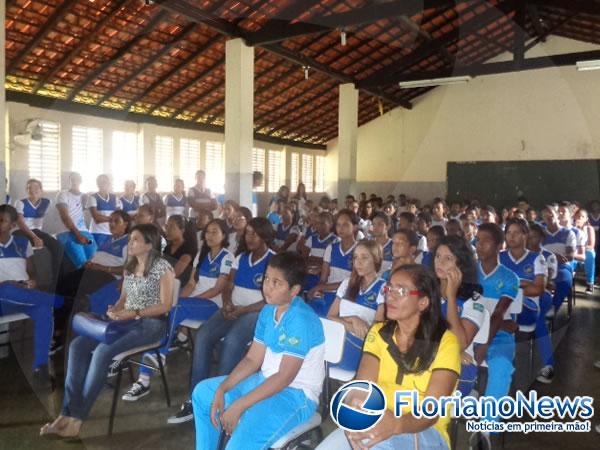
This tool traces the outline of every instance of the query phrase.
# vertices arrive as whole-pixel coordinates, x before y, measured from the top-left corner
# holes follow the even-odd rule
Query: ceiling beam
[[[476,15],[451,31],[418,47],[409,54],[388,67],[385,67],[378,72],[359,82],[357,87],[362,88],[371,88],[379,86],[383,86],[396,83],[398,79],[404,76],[403,72],[415,64],[446,47],[458,40],[464,38],[468,35],[476,33],[483,28],[503,16],[505,16],[514,11],[516,0],[508,0],[498,5],[490,8],[484,12]]]
[[[115,18],[118,12],[125,7],[128,0],[118,0],[115,4],[113,9],[106,12],[106,14],[96,25],[93,30],[89,30],[82,38],[77,46],[67,53],[61,60],[44,78],[39,80],[33,87],[32,92],[37,93],[37,91],[54,78],[66,65],[70,63],[72,59],[92,41],[97,35],[100,30],[108,23]]]
[[[251,46],[270,44],[295,37],[317,33],[329,32],[335,29],[342,29],[346,27],[369,24],[381,20],[405,15],[412,16],[424,10],[432,8],[443,8],[455,5],[455,1],[451,0],[395,0],[371,5],[360,8],[353,9],[347,12],[311,17],[308,21],[292,23],[288,20],[279,18],[268,20],[258,32],[244,34],[244,38],[247,44]]]
[[[136,35],[133,39],[118,49],[116,53],[111,56],[97,68],[89,73],[86,78],[73,89],[66,98],[68,101],[72,100],[90,83],[138,44],[142,40],[146,38],[153,31],[156,26],[168,16],[168,12],[162,10],[158,10],[159,12],[154,14],[154,15],[144,27],[140,33]]]
[[[72,5],[76,0],[66,0],[55,9],[53,13],[44,24],[36,33],[33,38],[10,63],[6,68],[6,74],[12,73],[29,53],[39,45],[41,41],[45,38],[47,33],[53,29],[64,17]]]
[[[172,41],[161,48],[160,51],[148,58],[147,62],[143,64],[137,69],[133,71],[130,75],[123,80],[114,88],[105,94],[101,96],[97,103],[101,104],[104,100],[109,99],[124,88],[128,83],[135,79],[154,64],[165,55],[170,52],[184,40],[190,36],[195,30],[198,24],[194,23],[188,23]]]
[[[548,7],[565,10],[565,12],[574,12],[593,15],[600,15],[600,3],[592,1],[576,0],[527,0],[527,3],[536,5],[539,7]]]

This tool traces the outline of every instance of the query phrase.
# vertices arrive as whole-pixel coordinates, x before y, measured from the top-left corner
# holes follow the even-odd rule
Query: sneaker
[[[596,360],[594,363],[594,367],[600,369],[600,360]]]
[[[476,432],[471,434],[469,438],[469,450],[491,450],[492,446],[489,434],[487,433]]]
[[[114,361],[109,365],[108,370],[107,377],[111,378],[117,376],[119,372],[119,368],[121,365],[121,361]],[[129,369],[128,366],[124,365],[121,370],[123,372]]]
[[[538,381],[545,384],[550,384],[553,380],[554,374],[554,370],[552,366],[548,365],[542,368],[539,373],[536,379]]]
[[[136,401],[141,398],[149,394],[150,392],[150,387],[145,387],[141,382],[135,381],[125,395],[122,396],[122,400],[127,401]]]
[[[588,285],[585,291],[585,294],[589,295],[593,295],[594,293],[594,285],[592,284],[590,285]]]
[[[181,339],[179,334],[172,342],[171,347],[170,345],[169,351],[174,351],[185,348],[188,346],[189,339],[188,337],[184,335],[184,339]]]
[[[180,411],[176,414],[168,418],[167,423],[170,424],[178,424],[187,422],[193,420],[194,416],[193,415],[193,410],[191,400],[186,400],[181,406]]]
[[[150,365],[154,366],[157,369],[159,369],[159,365],[158,360],[156,356],[156,353],[145,353],[143,357],[143,362]],[[161,360],[163,368],[166,368],[166,355],[159,353],[160,355]]]

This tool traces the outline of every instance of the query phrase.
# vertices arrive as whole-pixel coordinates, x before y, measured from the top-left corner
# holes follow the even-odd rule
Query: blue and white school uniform
[[[426,267],[433,268],[433,255],[431,252],[427,251],[422,251],[417,254],[417,255],[414,260],[416,264],[420,264]]]
[[[393,243],[392,239],[388,238],[387,242],[382,246],[383,256],[381,267],[380,274],[382,274],[390,270],[392,266],[393,262],[393,256],[392,251]]]
[[[127,260],[127,247],[129,236],[125,235],[117,239],[113,238],[102,240],[95,255],[92,257],[91,262],[109,267],[119,267],[124,266]],[[123,276],[115,275],[115,281],[108,283],[89,295],[91,312],[102,315],[106,313],[108,306],[114,304],[118,301],[120,294],[118,287],[119,281]]]
[[[262,286],[264,275],[270,258],[275,254],[270,248],[259,260],[252,262],[252,252],[245,252],[237,256],[232,267],[236,272],[234,279],[234,286],[231,298],[234,306],[248,306],[263,300]]]
[[[298,226],[291,224],[286,227],[281,223],[277,225],[275,235],[274,244],[276,247],[280,247],[283,245],[290,235],[294,235],[297,237],[301,234]],[[287,251],[296,251],[296,241],[289,246]]]
[[[339,318],[354,316],[358,317],[370,326],[374,322],[377,310],[379,306],[384,304],[385,301],[382,290],[386,282],[383,278],[378,277],[364,290],[360,289],[354,301],[347,298],[347,293],[350,279],[343,280],[336,293],[336,297],[340,299],[339,312]],[[356,371],[358,367],[362,354],[363,340],[346,331],[342,360],[334,366],[345,370]]]
[[[50,203],[50,200],[46,198],[41,198],[35,206],[29,199],[25,198],[26,199],[19,200],[15,202],[15,208],[18,214],[22,216],[27,227],[31,230],[42,230],[43,226],[44,218],[47,214]]]
[[[267,379],[278,372],[283,356],[290,356],[301,360],[302,364],[298,373],[292,382],[280,392],[257,403],[245,411],[226,446],[231,449],[269,448],[275,442],[294,428],[310,419],[317,408],[325,374],[324,367],[325,338],[320,320],[300,297],[294,297],[287,311],[276,321],[276,305],[265,305],[259,315],[254,335],[254,344],[264,346],[265,354],[260,371],[243,380],[225,394],[225,403],[226,407],[258,387]],[[216,390],[227,377],[223,376],[204,380],[199,383],[193,391],[192,398],[196,431],[196,449],[217,448],[219,437],[221,431],[213,426],[210,420],[210,410]]]
[[[325,254],[325,251],[330,244],[338,241],[340,239],[333,233],[328,234],[325,238],[321,239],[316,232],[307,238],[305,245],[309,250],[309,257],[313,257],[323,259]],[[305,283],[303,288],[306,292],[318,285],[320,278],[320,274],[308,274],[305,279]]]
[[[134,195],[131,200],[127,199],[125,196],[121,196],[119,199],[121,203],[123,211],[127,213],[131,216],[135,216],[137,214],[140,204],[140,196]]]
[[[61,307],[63,303],[62,297],[31,289],[2,282],[9,281],[26,281],[30,279],[26,269],[27,265],[27,259],[32,256],[33,250],[28,239],[22,236],[12,235],[6,244],[0,243],[0,284],[0,316],[22,313],[30,317],[34,324],[34,347],[33,368],[35,369],[48,364],[48,354],[53,332],[53,309]]]
[[[187,217],[188,206],[187,197],[183,194],[179,197],[172,193],[169,193],[164,198],[164,202],[166,209],[166,219],[174,215],[180,215],[184,217]]]
[[[56,205],[62,205],[66,207],[69,216],[74,225],[81,234],[91,242],[87,244],[82,244],[78,241],[73,233],[66,227],[62,221],[59,221],[57,234],[56,238],[63,246],[67,255],[77,269],[81,268],[95,253],[97,246],[92,234],[87,229],[84,218],[83,193],[76,194],[68,190],[60,192],[57,196]]]
[[[89,196],[86,207],[88,209],[95,207],[98,213],[104,216],[110,216],[114,211],[122,209],[122,206],[120,201],[116,195],[111,193],[107,197],[103,197],[99,192]],[[102,241],[109,239],[111,239],[110,227],[108,222],[96,223],[92,216],[89,229],[98,246],[100,246]]]
[[[537,276],[542,276],[547,277],[548,272],[545,259],[542,254],[526,250],[525,253],[519,260],[515,260],[509,250],[505,250],[500,253],[500,263],[514,272],[520,280],[533,282]],[[517,319],[520,326],[530,327],[536,324],[540,311],[540,304],[539,297],[527,297],[523,296],[523,308]]]
[[[566,256],[568,247],[575,251],[577,245],[576,236],[570,228],[561,227],[554,233],[549,232],[547,228],[543,228],[545,233],[543,247],[547,250],[558,255]],[[553,299],[554,310],[557,312],[564,300],[569,295],[573,285],[573,277],[572,266],[568,263],[559,263],[558,265],[555,285],[556,287]]]
[[[489,335],[490,317],[486,312],[483,304],[477,301],[480,297],[479,294],[475,294],[470,299],[460,298],[456,299],[459,317],[472,323],[478,330],[471,343],[464,351],[474,360],[474,344],[483,344],[487,343]],[[475,363],[467,364],[463,362],[461,368],[457,390],[461,392],[463,396],[469,395],[475,386],[478,374],[478,369]],[[442,297],[441,306],[443,317],[447,319],[448,315],[448,300]]]
[[[514,335],[503,330],[499,330],[489,345],[486,358],[488,369],[488,380],[485,395],[498,399],[508,395],[514,370],[515,340]],[[481,263],[478,263],[479,284],[483,287],[483,293],[479,301],[484,305],[491,317],[500,299],[504,297],[514,300],[518,297],[519,280],[516,274],[506,267],[499,263],[491,273],[487,274],[482,270]],[[504,316],[504,320],[514,320],[509,307]],[[485,420],[499,421],[499,417],[488,416]]]

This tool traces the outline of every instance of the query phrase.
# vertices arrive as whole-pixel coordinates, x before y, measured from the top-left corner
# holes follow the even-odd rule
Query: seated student
[[[548,266],[542,253],[531,251],[526,248],[528,237],[530,233],[529,226],[523,219],[513,219],[506,221],[506,242],[507,250],[500,252],[500,262],[515,273],[519,277],[520,287],[523,291],[523,309],[517,318],[517,324],[526,326],[537,325],[541,315],[545,326],[545,315],[548,308],[545,304],[542,308],[542,295],[544,294],[548,276]],[[554,364],[545,364],[540,371],[537,378],[540,382],[550,383],[554,376]],[[548,352],[543,348],[544,343],[540,341],[540,347],[544,363]],[[550,359],[553,352],[550,350]]]
[[[252,343],[245,357],[235,368],[230,375],[204,380],[195,387],[192,396],[195,414],[196,449],[217,449],[221,429],[229,435],[228,449],[247,449],[268,448],[280,438],[297,426],[309,420],[317,409],[324,376],[324,334],[320,320],[299,296],[305,272],[303,259],[297,254],[287,252],[274,256],[269,262],[264,279],[264,290],[266,305],[262,310],[258,319]]]
[[[428,229],[427,234],[427,244],[428,248],[426,252],[422,252],[416,256],[415,262],[424,265],[428,267],[433,267],[433,259],[435,252],[435,250],[441,240],[445,235],[445,229],[440,226],[433,226]]]
[[[140,205],[140,196],[136,194],[136,183],[132,180],[126,180],[124,184],[124,193],[119,199],[121,203],[123,211],[124,211],[130,215],[135,219],[137,213]]]
[[[161,237],[161,251],[164,252],[165,247],[166,249],[167,242],[164,236],[164,232],[158,223],[156,219],[154,211],[149,204],[141,205],[140,206],[136,215],[135,223],[136,225],[145,224],[152,224],[156,226],[159,230]]]
[[[281,223],[281,213],[283,209],[286,204],[286,201],[282,199],[277,199],[271,204],[269,213],[267,216],[267,218],[274,227],[275,227]]]
[[[338,241],[340,239],[332,232],[333,220],[333,216],[328,212],[321,212],[314,221],[311,220],[316,233],[310,235],[305,241],[305,245],[299,242],[298,250],[307,260],[307,275],[304,286],[304,291],[309,291],[318,285],[320,280],[323,266],[323,258],[326,250],[329,245]]]
[[[362,352],[363,343],[369,329],[373,323],[383,321],[384,317],[384,302],[382,290],[386,281],[378,276],[382,261],[382,253],[381,246],[375,241],[361,240],[356,246],[353,253],[352,275],[341,283],[337,291],[335,299],[328,313],[327,318],[342,323],[347,331],[345,339],[343,356],[341,361],[335,366],[346,370],[355,371],[358,367]]]
[[[117,303],[108,307],[106,314],[113,320],[125,320],[138,319],[127,333],[111,344],[105,344],[84,336],[77,336],[71,343],[69,348],[64,398],[61,413],[56,420],[43,426],[40,431],[41,436],[49,435],[69,438],[78,436],[82,424],[87,418],[94,403],[104,386],[108,367],[114,356],[127,350],[155,342],[165,335],[167,323],[167,316],[171,307],[174,276],[170,264],[160,256],[160,235],[158,229],[151,225],[136,225],[132,230],[128,250],[129,260],[126,266],[121,296]]]
[[[532,208],[530,208],[526,210],[526,220],[530,223],[538,223],[539,221],[538,214],[536,210]]]
[[[422,252],[426,252],[428,250],[427,243],[426,234],[422,235],[417,232],[417,216],[411,212],[407,211],[400,214],[399,217],[398,228],[403,229],[412,230],[416,232],[419,239],[419,242],[417,247],[418,251]]]
[[[214,218],[212,212],[203,210],[201,210],[197,215],[196,219],[191,218],[190,220],[193,222],[195,221],[197,241],[198,243],[198,254],[194,261],[194,266],[196,266],[199,259],[199,255],[202,250],[204,240],[203,238],[204,230],[210,221],[211,222]],[[229,241],[227,238],[227,246],[229,245]],[[229,234],[227,231],[227,236]]]
[[[409,265],[398,268],[394,271],[385,289],[386,321],[372,326],[366,338],[360,365],[355,379],[375,382],[383,391],[387,400],[387,408],[381,420],[372,428],[364,432],[350,432],[338,429],[331,434],[318,446],[318,450],[343,450],[371,448],[414,450],[449,450],[450,444],[447,430],[451,415],[432,419],[414,417],[409,407],[403,407],[401,417],[395,418],[396,391],[411,391],[418,387],[419,402],[429,396],[436,397],[449,396],[454,392],[460,369],[460,345],[456,336],[449,330],[442,316],[438,283],[431,271],[419,265]],[[347,396],[344,402],[356,408],[364,403],[361,393],[356,394]]]
[[[223,205],[221,218],[226,222],[228,233],[234,232],[234,227],[232,219],[234,214],[241,206],[232,200],[226,200]]]
[[[391,226],[389,230],[389,237],[391,237],[394,231],[398,229],[398,219],[396,214],[397,210],[397,206],[395,201],[388,201],[384,206],[383,204],[382,212],[390,218]]]
[[[164,222],[166,215],[166,209],[162,198],[157,191],[158,183],[155,176],[149,176],[146,180],[146,192],[140,197],[140,205],[149,205],[153,212],[157,224],[162,225]]]
[[[229,275],[234,259],[233,255],[226,249],[227,242],[226,223],[220,219],[213,219],[206,227],[206,231],[204,235],[205,244],[201,253],[194,277],[190,277],[188,282],[181,291],[179,300],[176,307],[172,311],[169,321],[170,339],[160,350],[164,365],[172,342],[175,338],[177,345],[183,345],[188,339],[186,335],[180,333],[174,338],[176,329],[186,319],[207,321],[222,305],[222,299],[221,295],[228,281]],[[152,371],[143,367],[140,370],[138,379],[121,399],[128,401],[136,401],[150,393],[150,378]],[[191,420],[192,416],[183,421],[179,414],[173,420],[169,419],[169,423],[179,423],[184,421]],[[151,364],[158,365],[154,358],[145,357]]]
[[[485,307],[479,300],[482,289],[479,284],[476,263],[471,251],[464,239],[454,236],[446,236],[441,239],[436,249],[433,268],[440,282],[440,286],[442,302],[442,314],[448,322],[450,330],[457,336],[462,352],[462,361],[458,390],[465,396],[470,394],[474,388],[477,380],[477,367],[474,357],[474,341],[478,333],[482,340],[487,341],[489,330],[489,317],[485,315]]]
[[[312,208],[308,213],[304,219],[303,224],[301,228],[302,233],[299,238],[297,244],[297,251],[307,258],[308,252],[306,245],[306,241],[313,235],[319,234],[316,229],[316,225],[319,220],[319,212],[318,208]]]
[[[487,223],[481,225],[477,234],[478,273],[479,283],[482,287],[483,291],[480,301],[486,308],[490,316],[490,331],[487,343],[475,347],[475,360],[479,366],[486,360],[488,367],[488,378],[485,395],[499,399],[504,396],[508,395],[514,370],[515,342],[514,333],[517,328],[514,317],[509,311],[510,304],[517,298],[519,286],[519,279],[512,271],[499,263],[499,254],[504,242],[504,233],[497,224]],[[490,434],[485,432],[478,435],[473,435],[472,438],[480,437],[490,447]],[[499,421],[499,416],[490,414],[484,420]]]
[[[557,274],[555,284],[555,292],[553,298],[554,313],[557,313],[563,302],[570,293],[573,283],[573,276],[571,264],[577,243],[575,235],[572,230],[559,226],[557,209],[552,205],[546,205],[542,212],[542,216],[546,225],[543,244],[544,248],[555,254],[558,262]]]
[[[166,221],[173,215],[179,215],[185,218],[188,216],[188,207],[187,198],[185,194],[185,190],[184,181],[181,179],[176,179],[174,185],[174,191],[166,195],[163,200],[165,205]]]
[[[363,219],[360,215],[360,207],[358,201],[351,201],[349,209],[357,215],[358,219],[358,225],[357,240],[361,240],[367,238],[370,233],[371,222]]]
[[[90,210],[91,219],[89,228],[96,243],[99,247],[105,240],[111,240],[111,235],[109,225],[109,218],[113,211],[123,209],[120,201],[116,195],[110,192],[111,186],[109,176],[102,174],[97,177],[96,181],[99,191],[89,196],[87,200],[86,209]]]
[[[460,220],[452,218],[447,221],[445,229],[447,237],[448,236],[457,236],[464,239],[464,234],[462,228],[462,226]]]
[[[380,273],[382,274],[390,270],[392,266],[393,260],[392,248],[393,242],[388,233],[391,225],[390,217],[380,211],[373,216],[372,223],[372,233],[374,240],[382,247],[383,259],[381,264]]]
[[[293,215],[292,208],[288,205],[283,207],[281,214],[281,223],[277,225],[276,230],[273,248],[274,252],[281,252],[289,250],[292,251],[296,251],[296,243],[297,239],[300,234],[300,230],[293,220]]]
[[[572,213],[574,206],[567,202],[561,202],[558,207],[558,218],[560,226],[569,229],[574,233],[576,245],[571,264],[572,271],[575,272],[578,261],[585,261],[585,248],[587,240],[587,233],[582,232],[578,227],[574,225],[572,218],[573,214]]]
[[[196,257],[198,250],[198,244],[196,234],[196,228],[194,224],[187,221],[182,215],[171,215],[167,221],[165,226],[167,245],[162,255],[170,262],[174,269],[175,277],[180,280],[182,286],[185,286],[188,282],[193,269],[193,262]]]
[[[268,263],[275,253],[270,249],[274,236],[272,225],[266,218],[252,218],[246,227],[242,248],[247,249],[236,257],[230,272],[228,283],[222,293],[223,307],[211,316],[199,329],[194,339],[191,381],[192,389],[201,381],[209,377],[214,347],[220,343],[219,360],[217,366],[217,376],[228,375],[242,358],[247,349],[247,344],[251,341],[260,311],[264,305],[262,287],[264,274]],[[179,415],[191,419],[192,409],[189,400],[182,405]],[[170,420],[170,423],[179,423],[184,420]]]
[[[464,210],[463,205],[458,201],[453,201],[450,203],[450,207],[448,212],[448,216],[449,220],[455,219],[458,220],[463,212]]]
[[[84,218],[83,195],[80,191],[81,177],[78,173],[74,172],[69,175],[69,189],[61,191],[57,196],[56,205],[61,221],[59,225],[59,229],[56,235],[57,240],[63,245],[65,253],[76,269],[81,268],[95,253],[97,246],[92,234],[87,229]]]
[[[430,214],[426,212],[422,212],[417,215],[415,225],[416,231],[420,236],[424,236],[426,240],[427,233],[429,229],[432,225],[432,218]]]
[[[385,280],[389,280],[389,276],[394,270],[403,265],[415,264],[415,255],[417,252],[416,244],[417,240],[417,235],[413,230],[400,229],[395,232],[392,238],[392,249],[393,261],[391,269],[385,272],[382,276]]]
[[[351,275],[352,265],[352,254],[357,242],[356,237],[358,222],[358,216],[348,209],[342,209],[336,217],[336,231],[339,241],[329,244],[325,250],[323,257],[323,262],[319,284],[310,290],[307,297],[311,300],[310,304],[317,312],[320,316],[325,317],[329,309],[335,298],[335,292],[343,280]]]
[[[480,211],[480,217],[481,223],[498,223],[498,218],[494,207],[490,205],[485,205],[487,206],[482,207]]]
[[[596,271],[595,265],[596,253],[595,255],[596,241],[596,236],[594,228],[590,225],[587,210],[579,208],[574,215],[575,223],[575,227],[579,230],[582,237],[582,241],[584,246],[584,253],[583,258],[576,256],[578,266],[579,265],[583,265],[586,278],[586,294],[592,295],[594,292],[595,270]]]
[[[33,366],[35,378],[41,381],[48,381],[48,359],[53,329],[53,309],[62,307],[62,298],[36,290],[36,281],[31,258],[33,251],[30,243],[26,237],[13,235],[10,231],[17,226],[18,215],[16,209],[8,204],[0,205],[0,316],[18,313],[24,313],[32,319],[34,324],[34,351]]]
[[[237,257],[243,250],[240,245],[243,240],[246,227],[252,218],[250,210],[244,207],[241,207],[231,215],[233,227],[233,231],[228,234],[228,250]]]
[[[431,219],[431,226],[442,226],[444,229],[448,219],[445,216],[446,206],[445,202],[440,198],[435,198],[432,204]]]
[[[15,201],[15,205],[18,215],[17,224],[22,233],[28,238],[34,247],[39,248],[44,246],[45,237],[50,236],[42,232],[44,218],[47,214],[50,203],[49,199],[42,197],[43,193],[41,181],[34,179],[29,179],[26,184],[26,188],[28,194],[27,198]]]

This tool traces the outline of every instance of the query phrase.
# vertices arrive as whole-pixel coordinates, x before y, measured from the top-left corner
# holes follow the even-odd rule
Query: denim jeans
[[[191,386],[192,388],[201,381],[208,378],[209,374],[213,350],[223,337],[218,365],[217,375],[228,375],[243,357],[247,350],[247,345],[253,338],[259,312],[247,313],[234,320],[226,320],[220,309],[210,317],[199,329],[195,337],[192,370]]]
[[[398,449],[405,450],[448,450],[448,445],[440,433],[434,427],[430,427],[416,434],[412,433],[405,433],[393,436],[372,447],[373,450],[394,450]],[[352,448],[343,430],[337,429],[329,435],[323,441],[315,450],[351,450]],[[416,441],[419,444],[415,445]]]
[[[21,313],[25,314],[32,319],[34,326],[34,351],[33,370],[48,364],[48,356],[54,327],[53,312],[53,308],[61,308],[63,301],[62,297],[33,289],[23,287],[8,283],[2,283],[0,286],[0,316]]]
[[[92,234],[86,231],[80,231],[80,233],[89,240],[92,242],[88,244],[82,244],[78,241],[73,233],[69,231],[61,233],[56,236],[57,240],[63,245],[65,253],[73,263],[76,269],[81,268],[84,264],[86,262],[91,259],[96,252],[97,246]]]
[[[248,408],[241,416],[240,420],[226,446],[227,450],[243,450],[266,449],[291,430],[298,425],[309,420],[316,410],[317,404],[308,398],[302,390],[287,387],[276,394],[261,401]],[[196,450],[208,450],[217,448],[220,433],[220,429],[215,428],[210,419],[210,409],[217,389],[227,377],[223,376],[205,380],[197,385],[193,392],[192,398],[196,431]],[[225,410],[237,400],[252,391],[266,380],[262,373],[255,373],[239,383],[225,395]]]
[[[127,350],[158,341],[164,336],[166,328],[166,319],[158,318],[142,318],[136,327],[116,341],[109,345],[81,336],[76,337],[71,343],[69,349],[67,372],[65,383],[65,390],[61,414],[83,420],[87,418],[94,403],[103,388],[107,375],[107,370],[114,356]]]

